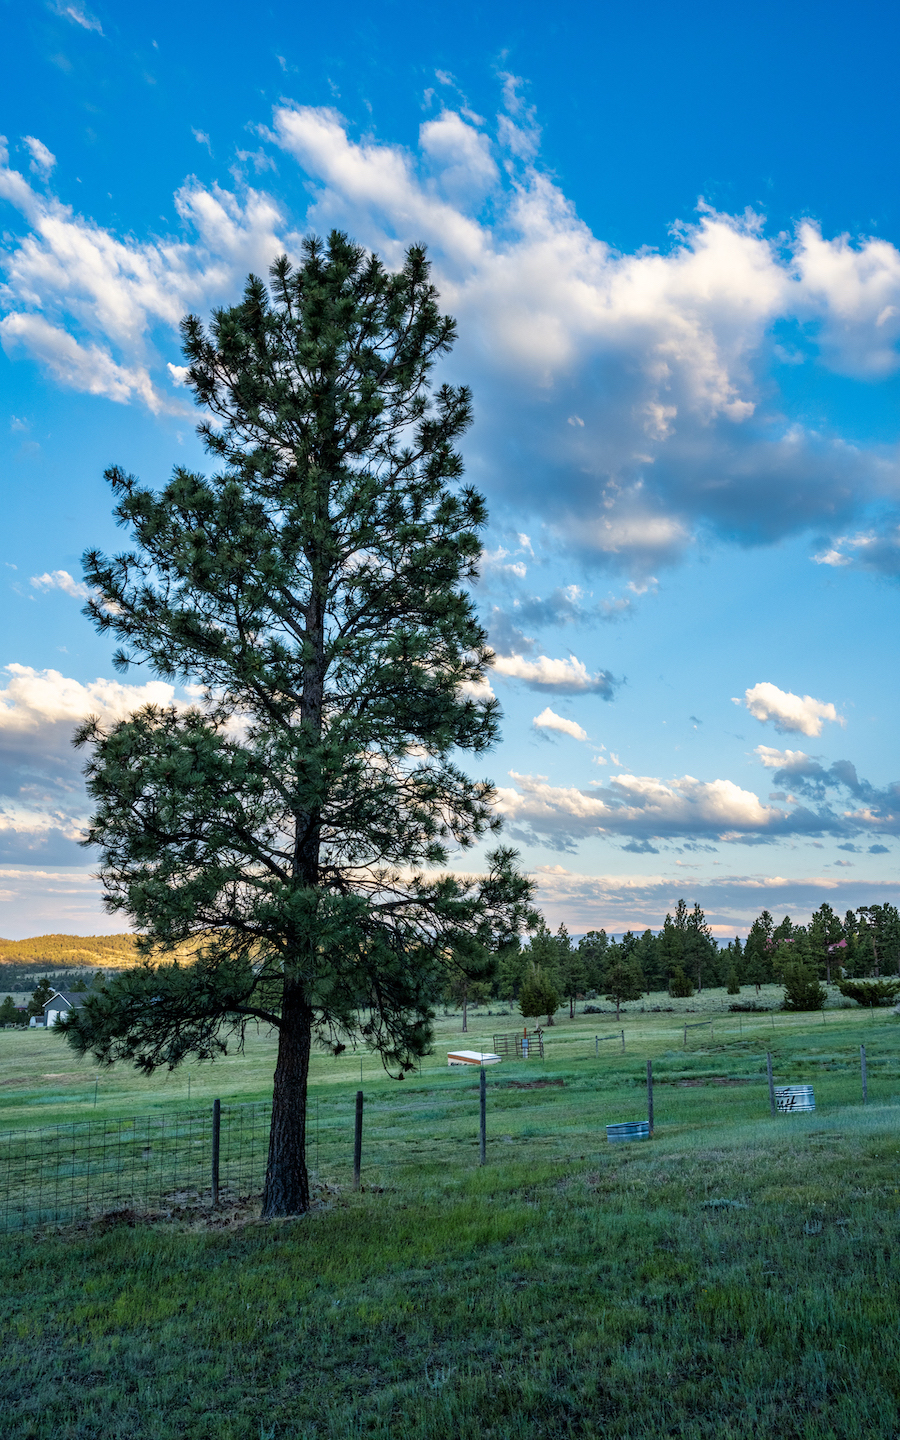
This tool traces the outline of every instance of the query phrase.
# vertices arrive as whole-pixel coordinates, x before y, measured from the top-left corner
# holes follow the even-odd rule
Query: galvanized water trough
[[[645,1140],[650,1139],[650,1127],[649,1120],[607,1125],[606,1128],[607,1139],[609,1143]]]
[[[774,1091],[777,1109],[779,1113],[800,1113],[811,1112],[815,1110],[814,1088],[810,1085],[793,1085],[789,1086],[775,1087]]]

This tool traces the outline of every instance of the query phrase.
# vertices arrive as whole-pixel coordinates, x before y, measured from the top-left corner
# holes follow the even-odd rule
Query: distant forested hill
[[[27,968],[37,967],[52,970],[89,968],[93,969],[122,969],[134,963],[136,958],[135,937],[130,934],[122,934],[99,936],[80,936],[61,934],[52,934],[15,941],[0,939],[0,965]]]

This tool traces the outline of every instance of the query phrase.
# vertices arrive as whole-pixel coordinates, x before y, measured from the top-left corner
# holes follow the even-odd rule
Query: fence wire
[[[209,1109],[67,1123],[41,1128],[13,1130],[0,1135],[0,1231],[78,1221],[111,1211],[166,1210],[211,1199],[212,1126]],[[269,1102],[222,1106],[220,1165],[220,1194],[235,1198],[259,1192],[265,1173],[271,1106]]]

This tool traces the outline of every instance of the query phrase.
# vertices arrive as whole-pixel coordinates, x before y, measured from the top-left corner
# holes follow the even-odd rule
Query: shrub
[[[694,985],[681,966],[676,966],[673,970],[670,978],[669,991],[672,996],[678,998],[686,998],[694,995]]]
[[[828,993],[825,987],[820,984],[815,969],[798,960],[783,967],[783,983],[785,994],[784,1009],[798,1011],[810,1011],[821,1010],[826,1002]]]
[[[735,966],[732,964],[729,969],[727,979],[727,993],[730,995],[736,995],[740,993],[740,984]]]
[[[846,979],[838,982],[838,987],[842,995],[852,999],[865,1006],[892,1005],[900,992],[900,979]]]

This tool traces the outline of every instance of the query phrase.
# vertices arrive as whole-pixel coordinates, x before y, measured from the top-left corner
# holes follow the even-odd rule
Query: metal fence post
[[[212,1132],[212,1163],[211,1167],[212,1199],[212,1204],[214,1208],[218,1207],[219,1201],[220,1155],[221,1103],[220,1099],[216,1098],[213,1103]]]
[[[356,1097],[355,1130],[354,1144],[353,1171],[354,1178],[353,1185],[355,1190],[359,1189],[360,1184],[363,1116],[363,1090],[358,1090]]]
[[[774,1087],[771,1052],[767,1052],[767,1072],[771,1115],[777,1116],[777,1110]]]
[[[654,1103],[653,1090],[652,1067],[652,1062],[649,1058],[647,1061],[647,1096],[649,1128],[651,1137],[654,1131]]]
[[[867,1066],[865,1045],[860,1045],[861,1074],[863,1103],[867,1103]]]
[[[624,1029],[621,1030],[621,1035],[622,1051],[625,1052],[625,1044]]]
[[[483,1167],[486,1163],[486,1075],[483,1066],[480,1073],[480,1092],[479,1097],[480,1119],[480,1163]]]

